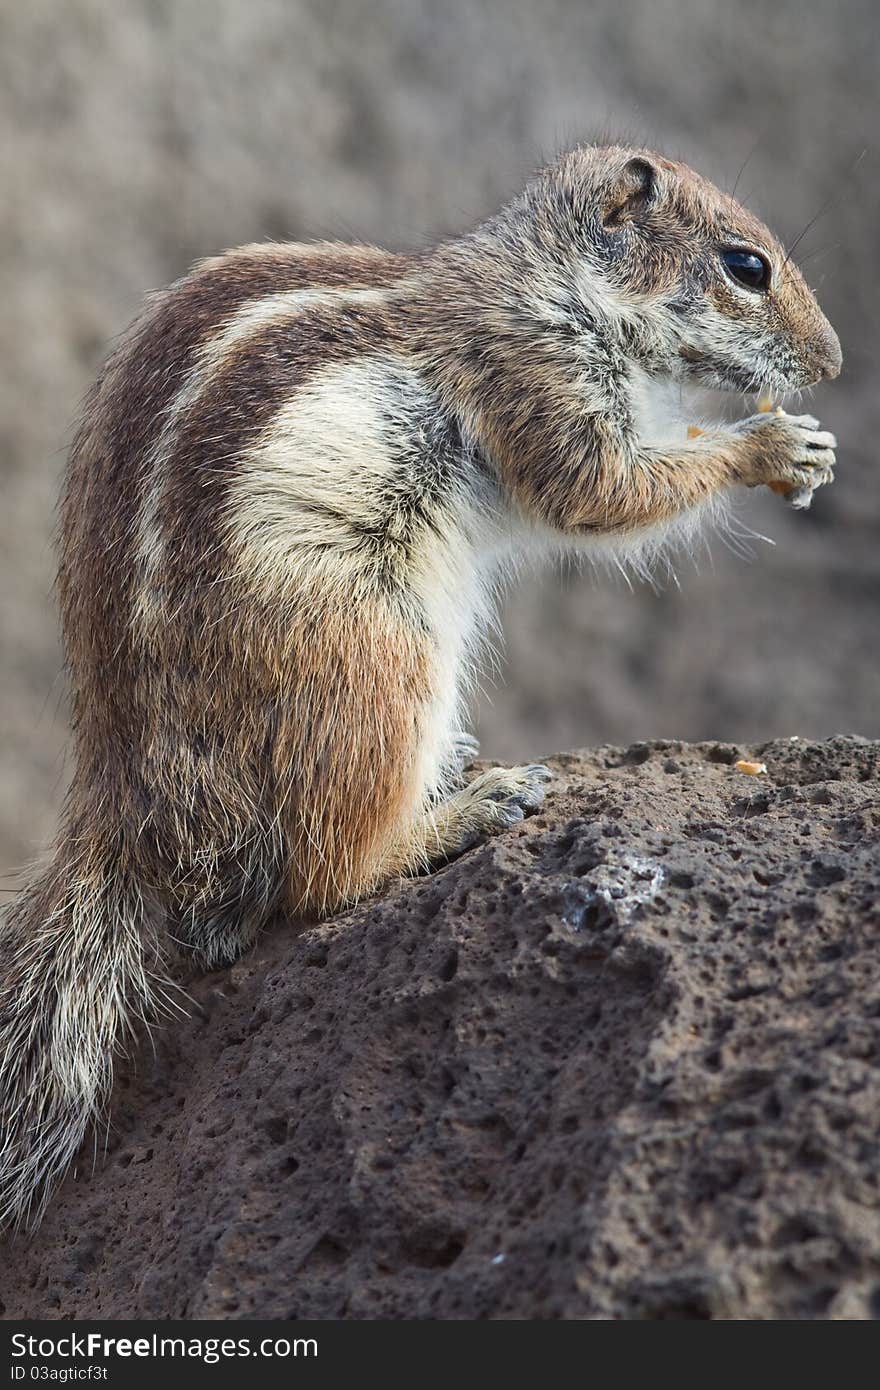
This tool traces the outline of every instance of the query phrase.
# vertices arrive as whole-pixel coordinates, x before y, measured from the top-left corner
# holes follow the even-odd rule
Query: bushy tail
[[[139,1021],[148,1025],[168,1002],[154,920],[140,892],[109,855],[101,863],[75,852],[71,841],[61,847],[49,869],[14,902],[0,931],[0,1226],[37,1225],[51,1193],[75,1158],[91,1125],[103,1116],[111,1087],[113,1057],[133,1035]]]

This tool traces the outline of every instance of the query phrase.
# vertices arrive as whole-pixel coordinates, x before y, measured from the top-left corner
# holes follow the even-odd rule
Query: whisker
[[[842,243],[838,241],[818,248],[809,252],[798,261],[801,268],[810,262],[834,250],[839,249]]]
[[[819,210],[809,221],[787,250],[783,263],[783,269],[787,264],[793,253],[804,237],[837,199],[839,195],[842,183],[852,175],[858,165],[868,152],[866,147],[854,160],[838,181],[829,196],[822,205]]]
[[[730,193],[730,198],[735,198],[738,186],[748,164],[763,142],[765,137],[765,132],[762,133],[751,147],[748,152],[740,167]]]

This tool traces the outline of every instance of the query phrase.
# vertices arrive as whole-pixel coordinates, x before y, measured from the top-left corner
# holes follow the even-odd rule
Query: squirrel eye
[[[722,262],[730,275],[737,283],[750,290],[763,293],[769,289],[770,281],[770,266],[764,257],[754,252],[737,249],[725,249],[720,252]]]

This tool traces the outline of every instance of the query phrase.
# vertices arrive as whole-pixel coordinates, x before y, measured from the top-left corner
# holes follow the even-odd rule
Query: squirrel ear
[[[637,219],[650,205],[656,192],[657,172],[652,164],[642,157],[634,157],[627,161],[615,178],[605,197],[602,218],[603,226],[613,228]]]

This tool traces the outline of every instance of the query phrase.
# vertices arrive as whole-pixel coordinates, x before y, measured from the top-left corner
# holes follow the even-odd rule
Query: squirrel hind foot
[[[429,841],[429,859],[433,866],[452,860],[488,836],[497,834],[520,822],[527,813],[536,811],[544,800],[546,784],[553,775],[550,769],[540,763],[512,768],[491,768],[479,775],[435,810],[432,818],[436,839],[436,847]]]

